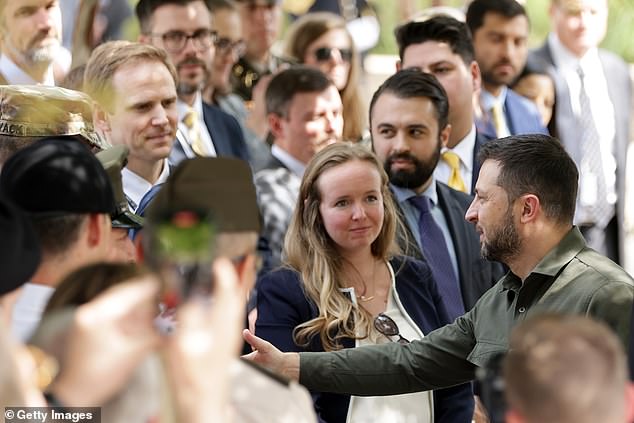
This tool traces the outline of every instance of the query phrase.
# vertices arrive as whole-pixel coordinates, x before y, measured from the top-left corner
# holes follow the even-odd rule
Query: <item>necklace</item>
[[[374,261],[372,276],[372,291],[373,295],[366,297],[365,295],[367,292],[367,287],[364,281],[364,292],[362,296],[361,294],[358,298],[360,302],[368,302],[374,299],[376,295],[375,294],[375,290],[376,282],[375,278],[376,270],[376,261]]]

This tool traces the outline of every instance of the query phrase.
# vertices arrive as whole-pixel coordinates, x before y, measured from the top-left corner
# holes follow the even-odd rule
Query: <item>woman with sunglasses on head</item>
[[[387,175],[374,155],[362,146],[349,143],[338,143],[325,148],[310,161],[302,180],[297,204],[285,241],[285,265],[261,277],[258,281],[256,335],[267,340],[283,351],[329,351],[387,342],[406,343],[448,323],[448,317],[429,268],[425,263],[399,255],[394,233],[399,222],[389,189]],[[321,422],[403,421],[412,422],[470,422],[473,410],[473,398],[469,384],[444,390],[383,397],[361,397],[313,392],[314,405]]]
[[[360,58],[349,33],[344,19],[337,15],[327,12],[319,12],[306,14],[298,19],[290,26],[286,35],[285,56],[295,62],[318,68],[332,80],[339,91],[342,99],[344,123],[343,140],[358,142],[364,137],[366,130],[366,109],[363,103],[359,86],[361,71]]]

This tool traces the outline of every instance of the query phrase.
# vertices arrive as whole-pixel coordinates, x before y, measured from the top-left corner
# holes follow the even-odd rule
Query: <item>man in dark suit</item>
[[[200,156],[227,156],[248,160],[248,155],[242,131],[236,119],[218,108],[203,102],[201,92],[209,73],[209,67],[213,60],[217,35],[213,29],[211,13],[203,0],[180,1],[172,0],[140,0],[136,7],[136,12],[141,28],[140,41],[164,49],[176,67],[178,78],[177,88],[178,132],[170,158],[170,164],[175,165],[185,158]]]
[[[406,254],[424,258],[429,263],[451,317],[455,318],[471,308],[483,293],[491,287],[503,274],[502,265],[481,259],[479,239],[474,227],[465,220],[464,216],[472,200],[471,196],[452,189],[435,178],[434,171],[440,158],[442,147],[449,141],[451,128],[448,124],[448,102],[445,91],[434,76],[413,70],[402,70],[391,77],[375,92],[370,105],[371,134],[374,149],[389,175],[392,189],[406,227],[405,231],[400,233],[399,241]],[[423,221],[424,212],[417,204],[421,197],[432,204],[428,211],[433,219]],[[440,231],[438,237],[430,236],[423,226],[434,226]],[[446,259],[444,268],[442,259],[435,254],[441,249]]]
[[[93,51],[87,64],[84,76],[85,92],[91,96],[94,102],[94,124],[97,131],[112,145],[125,145],[130,149],[127,164],[122,171],[123,188],[131,209],[135,212],[144,195],[155,185],[165,182],[170,172],[170,167],[167,160],[173,145],[177,125],[176,94],[176,71],[164,50],[146,44],[124,41],[115,41],[102,44]]]
[[[526,62],[528,51],[527,43],[529,31],[529,20],[524,7],[515,0],[474,0],[469,6],[466,15],[466,22],[472,34],[475,56],[482,73],[482,89],[480,93],[481,116],[475,121],[479,131],[491,138],[500,138],[512,135],[531,133],[547,134],[536,106],[530,101],[511,90],[509,86],[523,70]]]
[[[474,97],[480,86],[480,69],[475,59],[471,37],[466,24],[447,16],[437,16],[422,22],[409,22],[396,29],[396,36],[400,60],[397,64],[397,70],[401,69],[416,68],[421,71],[433,74],[445,89],[449,103],[449,123],[452,129],[446,145],[442,150],[441,158],[435,171],[435,177],[455,189],[465,192],[472,192],[479,173],[479,167],[476,157],[481,145],[489,139],[483,134],[477,133],[474,121]]]
[[[558,133],[562,142],[580,170],[579,192],[575,219],[590,246],[618,262],[623,256],[623,210],[626,151],[629,139],[629,120],[631,109],[631,83],[627,66],[623,60],[611,53],[597,48],[606,34],[608,9],[606,0],[553,0],[550,11],[552,30],[544,44],[530,54],[529,59],[549,68],[555,81],[557,102],[555,113]]]

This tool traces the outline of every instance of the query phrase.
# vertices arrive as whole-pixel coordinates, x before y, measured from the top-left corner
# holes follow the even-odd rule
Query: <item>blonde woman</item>
[[[448,322],[448,317],[429,268],[425,263],[397,255],[394,232],[398,222],[388,186],[387,176],[375,156],[360,145],[347,143],[332,145],[318,153],[309,164],[304,174],[297,205],[285,242],[287,265],[264,276],[258,282],[256,335],[267,340],[284,351],[329,351],[387,342],[407,343]],[[356,397],[324,393],[313,393],[315,409],[322,422],[392,421],[425,422],[471,422],[473,407],[472,393],[468,384],[442,391],[380,397]]]
[[[344,140],[356,142],[362,139],[366,130],[366,108],[363,103],[359,85],[361,73],[360,58],[350,34],[346,28],[345,20],[339,16],[328,12],[319,12],[304,15],[292,24],[286,36],[285,56],[292,60],[319,69],[331,79],[339,91],[342,99],[344,123],[343,136]]]

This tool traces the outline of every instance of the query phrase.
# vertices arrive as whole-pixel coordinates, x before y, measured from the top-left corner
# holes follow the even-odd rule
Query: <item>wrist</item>
[[[285,367],[285,376],[289,379],[294,381],[299,382],[300,374],[300,354],[295,352],[291,353],[285,353],[286,355],[285,359],[286,363]]]

